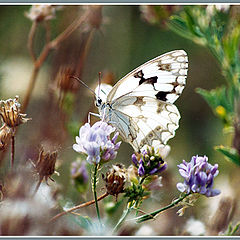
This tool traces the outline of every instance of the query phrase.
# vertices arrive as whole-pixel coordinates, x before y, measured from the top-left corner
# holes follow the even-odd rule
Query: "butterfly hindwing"
[[[170,138],[174,137],[175,131],[178,127],[178,124],[180,117],[178,110],[175,105],[166,103],[153,98],[140,96],[136,97],[125,96],[117,103],[113,104],[113,109],[117,109],[112,113],[117,117],[112,117],[114,118],[121,119],[116,126],[119,130],[119,125],[124,126],[125,131],[124,132],[125,136],[122,135],[125,141],[130,143],[137,152],[140,149],[145,145],[152,146],[153,141],[157,141],[164,146]]]

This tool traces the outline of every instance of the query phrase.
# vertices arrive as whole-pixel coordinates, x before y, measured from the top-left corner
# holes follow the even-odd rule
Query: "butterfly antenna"
[[[78,77],[71,75],[70,78],[72,78],[76,80],[82,84],[89,90],[93,93],[95,97],[97,97],[94,91],[85,83],[80,79]]]
[[[101,72],[99,72],[98,85],[98,98],[100,96],[100,92],[101,80]]]

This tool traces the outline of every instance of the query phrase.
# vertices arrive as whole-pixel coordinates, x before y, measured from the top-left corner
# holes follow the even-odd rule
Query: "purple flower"
[[[72,162],[71,167],[71,174],[72,182],[78,191],[81,193],[85,192],[87,190],[88,186],[89,177],[88,172],[86,166],[86,161],[80,161],[80,159],[75,160],[77,161]]]
[[[84,161],[77,161],[79,160],[72,162],[71,167],[71,176],[73,179],[75,178],[79,178],[82,180],[80,181],[84,183],[84,184],[88,182],[89,178],[88,172],[86,168],[86,162]]]
[[[157,150],[156,152],[154,148],[148,148],[145,150],[141,150],[143,151],[139,154],[138,155],[134,154],[132,156],[132,161],[135,166],[138,170],[138,175],[141,177],[149,175],[155,175],[159,174],[167,168],[167,165],[163,160]]]
[[[73,145],[73,149],[77,152],[79,152],[87,154],[87,161],[91,164],[99,164],[100,160],[104,161],[108,161],[114,159],[117,154],[117,150],[119,149],[121,142],[116,143],[117,137],[118,137],[118,133],[115,134],[111,140],[109,135],[114,132],[115,128],[102,121],[98,121],[91,127],[89,123],[87,123],[80,128],[79,132],[79,136],[76,137],[76,141],[77,143]]]
[[[218,175],[219,171],[218,170],[218,163],[213,166],[209,163],[208,164],[208,160],[207,156],[193,156],[190,162],[186,162],[184,159],[182,163],[178,165],[180,175],[184,178],[184,183],[178,183],[177,186],[178,190],[182,192],[190,193],[190,192],[203,194],[204,195],[208,197],[212,197],[217,195],[220,194],[220,190],[216,189],[213,189],[213,182],[214,178]]]

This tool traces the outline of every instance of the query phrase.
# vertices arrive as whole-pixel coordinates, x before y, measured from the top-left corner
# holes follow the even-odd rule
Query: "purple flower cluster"
[[[204,195],[208,197],[212,197],[217,195],[220,194],[220,190],[216,189],[213,189],[213,185],[214,179],[218,174],[219,173],[218,168],[218,163],[213,166],[209,163],[208,164],[208,160],[207,156],[193,156],[190,162],[186,162],[185,160],[179,165],[178,166],[180,175],[184,178],[184,183],[178,183],[177,186],[178,190],[182,192],[190,193],[190,192],[203,194]]]
[[[133,154],[132,157],[132,161],[134,165],[138,168],[138,175],[141,177],[149,175],[153,175],[158,174],[165,170],[167,167],[167,165],[163,160],[160,155],[153,149],[155,148],[148,148],[147,150],[143,150],[140,155]]]
[[[102,159],[102,162],[112,160],[116,157],[118,148],[119,149],[121,142],[116,142],[119,133],[115,134],[111,140],[110,136],[116,129],[102,121],[98,121],[92,126],[88,123],[82,126],[79,131],[79,136],[76,137],[76,141],[77,143],[73,145],[73,149],[77,152],[79,152],[87,154],[87,161],[91,164],[98,164]]]

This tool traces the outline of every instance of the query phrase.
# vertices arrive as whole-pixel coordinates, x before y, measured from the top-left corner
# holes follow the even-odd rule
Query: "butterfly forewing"
[[[188,60],[186,52],[182,50],[177,50],[162,55],[151,60],[137,68],[128,74],[119,81],[117,83],[109,94],[107,98],[108,102],[113,102],[125,95],[134,96],[144,96],[155,97],[156,99],[171,103],[175,102],[184,89],[186,82],[188,64]]]

